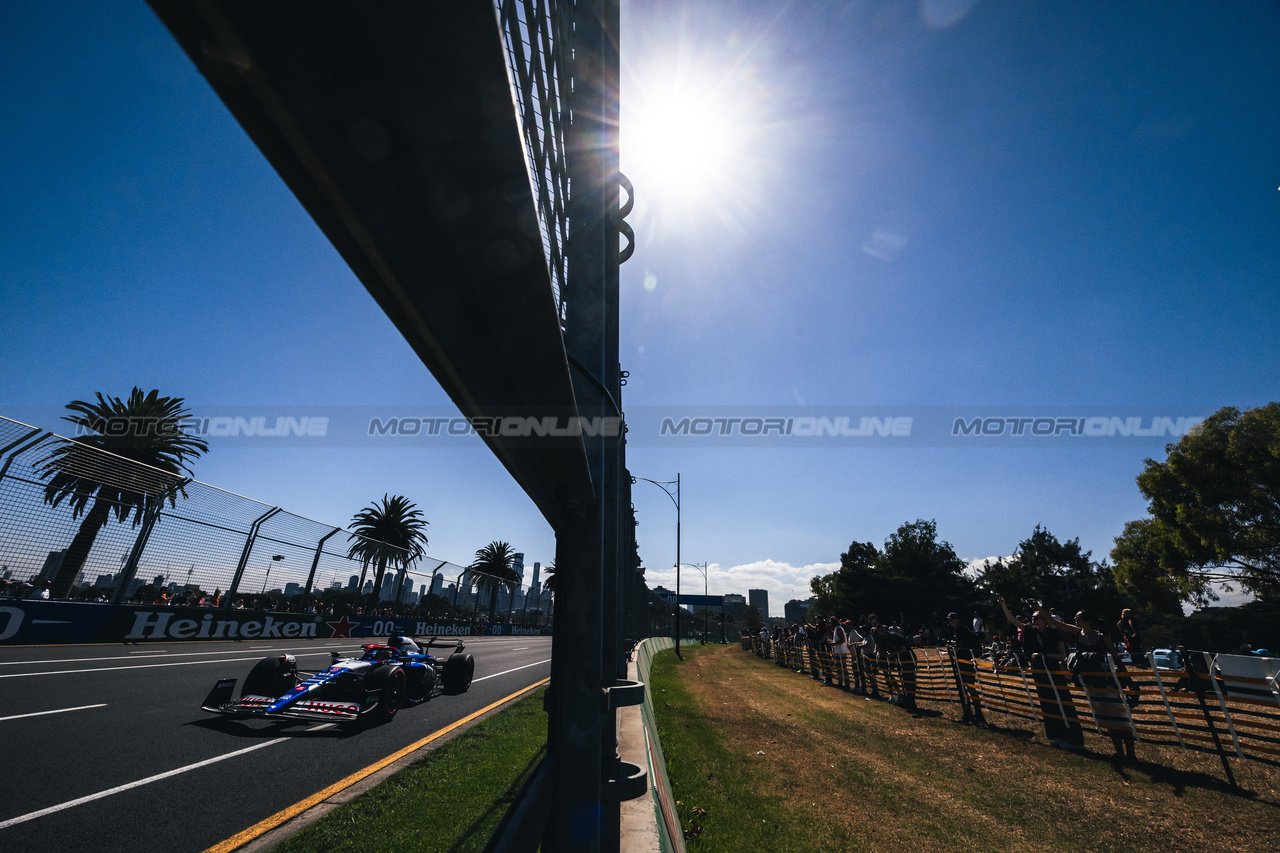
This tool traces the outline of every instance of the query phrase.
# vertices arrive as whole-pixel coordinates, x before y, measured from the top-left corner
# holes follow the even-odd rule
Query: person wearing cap
[[[883,662],[883,667],[891,692],[890,701],[902,707],[913,710],[916,708],[915,695],[916,688],[915,665],[916,661],[910,642],[904,637],[890,631],[883,622],[877,622],[872,634],[877,658]]]
[[[982,725],[986,724],[981,707],[981,699],[976,682],[977,676],[974,661],[981,652],[982,644],[980,639],[964,621],[958,612],[950,612],[947,617],[950,630],[950,641],[954,647],[954,658],[959,679],[963,711],[961,722],[965,724]]]
[[[1083,732],[1079,723],[1069,689],[1062,677],[1054,674],[1064,669],[1067,650],[1063,634],[1053,627],[1048,610],[1038,609],[1033,612],[1029,622],[1013,615],[1002,595],[996,598],[1001,605],[1007,620],[1022,632],[1024,652],[1030,655],[1031,670],[1046,736],[1052,747],[1077,751],[1083,751]]]
[[[1074,634],[1076,653],[1083,656],[1091,652],[1097,653],[1083,664],[1077,676],[1085,691],[1095,722],[1112,740],[1116,759],[1136,764],[1135,739],[1126,702],[1125,685],[1130,683],[1123,675],[1125,670],[1118,651],[1105,631],[1105,626],[1096,614],[1087,609],[1080,609],[1075,616],[1075,624],[1060,622],[1054,625],[1065,635]]]

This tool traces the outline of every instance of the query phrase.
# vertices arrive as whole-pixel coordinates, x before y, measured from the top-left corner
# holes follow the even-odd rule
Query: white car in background
[[[1280,700],[1280,686],[1277,682],[1277,675],[1280,671],[1280,659],[1253,655],[1231,655],[1221,654],[1214,659],[1215,673],[1220,677],[1223,687],[1229,694],[1256,698]]]

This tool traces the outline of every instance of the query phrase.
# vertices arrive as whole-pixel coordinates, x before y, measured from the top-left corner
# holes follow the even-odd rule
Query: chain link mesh
[[[82,566],[70,583],[70,599],[197,603],[202,596],[212,605],[214,593],[281,609],[299,609],[309,604],[308,596],[354,602],[357,594],[371,595],[375,568],[347,555],[357,533],[309,519],[199,481],[186,479],[0,416],[0,578],[8,595],[24,595],[56,575],[99,496],[92,483],[136,495],[151,511],[134,508],[121,521],[114,502],[108,520],[98,529]],[[489,592],[476,590],[479,571],[426,554],[406,571],[387,569],[377,606],[409,610],[420,606],[489,612]],[[512,594],[500,592],[494,613],[525,615],[547,611],[552,597],[538,585],[525,582]],[[78,511],[69,499],[53,503],[47,492],[52,458],[87,484],[88,497]],[[431,591],[441,598],[427,600]]]

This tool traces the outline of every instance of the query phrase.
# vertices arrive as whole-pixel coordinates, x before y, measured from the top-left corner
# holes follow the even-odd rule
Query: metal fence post
[[[0,455],[13,449],[0,469],[0,480],[3,480],[9,468],[14,460],[26,451],[35,447],[47,438],[52,437],[52,434],[44,433],[40,430],[33,428],[34,432],[14,441],[0,449]]]
[[[1203,652],[1203,656],[1207,666],[1209,680],[1214,689],[1236,752],[1238,757],[1243,757],[1237,734],[1217,678],[1214,674],[1214,668],[1216,664],[1217,655],[1210,656],[1210,652]]]
[[[223,609],[229,609],[233,599],[237,592],[253,546],[262,523],[283,510],[279,507],[274,507],[253,522],[250,527],[241,556],[231,583],[224,596]]]
[[[303,594],[303,600],[304,602],[311,593],[318,564],[322,551],[325,542],[334,535],[342,531],[335,527],[331,532],[327,534],[318,541],[314,554],[312,563]]]
[[[1160,692],[1162,701],[1175,735],[1180,746],[1185,748],[1187,745],[1182,736],[1176,717],[1173,712],[1154,654],[1149,652],[1148,658],[1155,681]]]
[[[155,503],[146,509],[140,531],[130,551],[126,564],[121,570],[111,602],[120,605],[127,597],[126,588],[136,574],[141,557],[154,527],[163,511],[165,497],[174,493],[191,481],[188,477],[161,493]]]

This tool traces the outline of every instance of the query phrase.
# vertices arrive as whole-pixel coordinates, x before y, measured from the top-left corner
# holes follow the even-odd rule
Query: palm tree
[[[412,563],[423,556],[427,538],[423,529],[428,523],[413,503],[403,496],[388,497],[385,493],[380,503],[376,501],[355,515],[350,529],[352,542],[347,556],[361,561],[362,567],[358,590],[363,588],[366,572],[371,564],[375,566],[375,577],[370,601],[376,603],[381,590],[383,577],[388,566],[407,570]]]
[[[554,593],[555,589],[556,573],[556,566],[553,560],[544,569],[544,573],[545,577],[542,586],[545,591]]]
[[[190,415],[183,398],[161,397],[157,389],[145,394],[135,386],[127,401],[97,393],[95,402],[73,401],[65,407],[76,414],[62,418],[96,434],[77,437],[57,445],[38,463],[40,476],[47,479],[43,500],[54,508],[66,500],[75,518],[85,516],[51,582],[51,597],[67,597],[103,525],[114,515],[120,523],[132,518],[132,524],[137,527],[149,513],[157,513],[167,497],[172,507],[179,492],[186,497],[183,487],[190,471],[186,464],[208,450],[206,441],[182,431],[179,422]],[[123,464],[102,451],[141,465]]]
[[[515,554],[507,542],[495,541],[476,551],[475,560],[469,568],[478,575],[475,582],[478,589],[490,589],[490,600],[489,613],[491,621],[496,607],[497,591],[501,588],[505,588],[512,593],[520,581],[520,575],[512,568]]]

